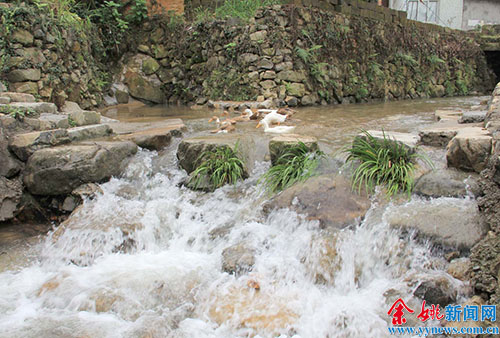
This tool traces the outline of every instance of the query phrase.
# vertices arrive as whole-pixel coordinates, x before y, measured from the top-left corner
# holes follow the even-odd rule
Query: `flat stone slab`
[[[386,212],[385,217],[390,226],[410,230],[415,229],[423,237],[430,238],[436,243],[461,249],[470,249],[486,232],[486,228],[482,221],[476,201],[467,199],[455,198],[440,198],[442,199],[420,200],[412,201],[400,206],[390,206]]]
[[[41,114],[40,115],[39,120],[47,122],[54,128],[63,128],[65,129],[70,127],[68,117],[66,114],[59,114],[43,113]]]
[[[52,103],[42,102],[15,102],[10,104],[11,107],[15,107],[20,108],[26,110],[32,110],[39,114],[45,113],[56,114],[57,112],[57,107],[56,105]]]
[[[186,127],[181,119],[176,118],[172,119],[168,119],[160,121],[144,122],[119,122],[113,124],[113,130],[117,135],[130,134],[136,132],[141,132],[146,131],[149,129],[170,128],[174,136],[180,136],[182,132],[186,130]]]
[[[71,128],[67,130],[70,141],[73,142],[97,138],[104,137],[111,135],[113,131],[109,125],[105,124],[99,124],[95,125],[91,125]]]
[[[10,104],[11,102],[11,101],[10,97],[8,97],[0,96],[0,104]]]
[[[101,121],[101,114],[95,111],[87,111],[81,110],[83,111],[76,111],[69,113],[69,117],[76,126],[84,126],[88,125],[99,124]]]
[[[491,153],[492,145],[492,138],[490,133],[485,128],[477,127],[471,127],[460,130],[454,138],[448,143],[446,157],[448,167],[453,167],[465,171],[475,171],[479,174],[486,167],[488,159]]]
[[[432,128],[427,128],[419,132],[420,139],[420,143],[424,145],[439,147],[444,147],[450,142],[452,138],[456,136],[458,132],[457,128],[453,127],[430,127]]]
[[[173,136],[179,136],[187,129],[181,119],[172,119],[154,123],[125,123],[119,122],[113,124],[113,129],[118,135],[117,139],[131,141],[135,143],[140,147],[152,150],[160,150],[166,146],[169,145]]]
[[[11,102],[35,102],[36,100],[34,96],[30,94],[25,93],[9,92],[2,92],[1,95],[3,97],[9,97],[11,100]]]
[[[75,145],[68,145],[38,150],[30,157],[26,165],[24,180],[25,185],[32,194],[39,195],[58,195],[69,194],[76,188],[85,183],[104,181],[121,173],[125,163],[124,160],[137,152],[137,146],[131,142],[94,142]]]
[[[63,129],[54,129],[56,130],[40,131],[14,135],[9,142],[9,148],[20,160],[27,161],[30,156],[37,150],[70,142],[67,130]]]
[[[461,118],[462,114],[462,111],[454,110],[436,110],[434,114],[435,120],[438,121],[457,121]]]
[[[382,140],[384,139],[384,133],[386,138],[403,144],[407,146],[413,150],[418,144],[420,140],[420,136],[413,134],[390,131],[368,130],[367,132],[371,135],[377,139]],[[359,134],[358,137],[365,137],[365,134]]]
[[[468,123],[479,123],[484,122],[484,121],[486,117],[487,111],[468,111],[463,113],[461,118],[457,122],[463,124]]]

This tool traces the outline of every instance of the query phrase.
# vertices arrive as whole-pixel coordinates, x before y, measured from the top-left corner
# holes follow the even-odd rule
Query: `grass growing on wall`
[[[225,0],[223,4],[219,7],[215,8],[215,10],[201,7],[194,9],[194,21],[198,23],[207,21],[216,18],[220,19],[231,18],[238,18],[245,22],[249,20],[255,16],[256,11],[260,8],[282,3],[280,0]]]

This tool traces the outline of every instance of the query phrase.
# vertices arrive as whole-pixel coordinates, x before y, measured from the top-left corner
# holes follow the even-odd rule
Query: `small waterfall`
[[[446,274],[438,269],[440,259],[432,255],[428,246],[403,237],[384,220],[387,207],[374,202],[364,221],[356,227],[336,232],[320,229],[318,223],[288,210],[277,210],[264,218],[260,206],[266,198],[255,182],[269,164],[259,163],[246,181],[219,189],[211,194],[191,191],[180,185],[186,174],[176,168],[175,153],[177,143],[160,154],[143,150],[136,155],[122,178],[115,178],[101,186],[103,192],[92,200],[88,200],[65,222],[42,241],[36,249],[42,253],[36,262],[18,271],[7,271],[0,274],[0,336],[11,337],[315,337],[387,337],[388,309],[395,299],[403,297],[411,302],[412,282],[425,275]],[[252,248],[255,262],[252,271],[235,276],[222,271],[221,257],[224,249],[239,243]],[[464,286],[455,280],[458,289]]]

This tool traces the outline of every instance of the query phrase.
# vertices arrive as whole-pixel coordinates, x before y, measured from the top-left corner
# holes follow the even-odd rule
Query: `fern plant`
[[[356,187],[359,193],[363,185],[369,193],[378,185],[385,185],[387,189],[387,196],[389,197],[394,195],[400,191],[406,192],[409,196],[413,190],[414,184],[413,174],[416,160],[421,159],[432,168],[431,162],[425,155],[419,154],[402,143],[392,140],[383,133],[383,139],[376,138],[363,129],[363,137],[356,137],[351,146],[344,150],[348,155],[345,163],[354,162],[360,162],[359,166],[355,169],[352,178],[352,185],[354,190]]]
[[[214,150],[210,150],[204,151],[198,158],[196,163],[201,163],[192,173],[188,184],[196,189],[200,189],[204,183],[208,182],[212,191],[226,184],[236,184],[237,181],[245,177],[244,162],[238,157],[238,143],[232,149],[229,146],[219,147]]]
[[[303,181],[312,176],[313,176],[321,158],[325,156],[325,155],[321,150],[311,151],[311,148],[302,142],[300,142],[295,146],[285,147],[281,154],[278,154],[278,157],[273,166],[263,175],[259,181],[263,183],[266,189],[270,192],[277,192],[287,188],[298,182]]]

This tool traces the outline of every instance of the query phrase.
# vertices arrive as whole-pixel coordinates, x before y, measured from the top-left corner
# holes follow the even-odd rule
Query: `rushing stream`
[[[467,286],[444,272],[445,260],[430,250],[430,244],[413,241],[411,234],[403,235],[388,226],[386,219],[392,208],[374,201],[366,217],[358,226],[335,232],[320,229],[318,223],[288,210],[277,210],[266,216],[262,212],[262,204],[267,198],[257,184],[258,177],[270,166],[267,162],[257,163],[249,179],[234,186],[227,186],[210,193],[192,192],[180,184],[187,174],[177,167],[175,154],[179,139],[160,153],[142,150],[134,157],[124,175],[101,185],[102,192],[94,200],[88,200],[62,225],[22,251],[22,257],[9,264],[0,264],[4,271],[0,273],[0,337],[196,337],[385,337],[391,320],[386,311],[399,296],[416,309],[421,303],[411,295],[418,282],[428,276],[437,274],[449,279],[460,295],[467,291]],[[396,130],[411,130],[432,120],[432,111],[438,107],[478,103],[480,98],[421,103],[405,114],[356,114],[351,111],[367,109],[382,111],[382,105],[356,105],[345,109],[353,117],[323,108],[303,109],[296,117],[301,120],[298,132],[320,135],[321,146],[331,153],[360,127],[391,127]],[[255,263],[252,271],[235,276],[222,271],[222,253],[225,248],[241,243],[253,249]],[[191,120],[186,120],[192,134],[207,132],[206,113],[197,112]],[[393,110],[412,105],[406,102],[390,104]],[[440,324],[430,321],[426,325],[435,326]]]

